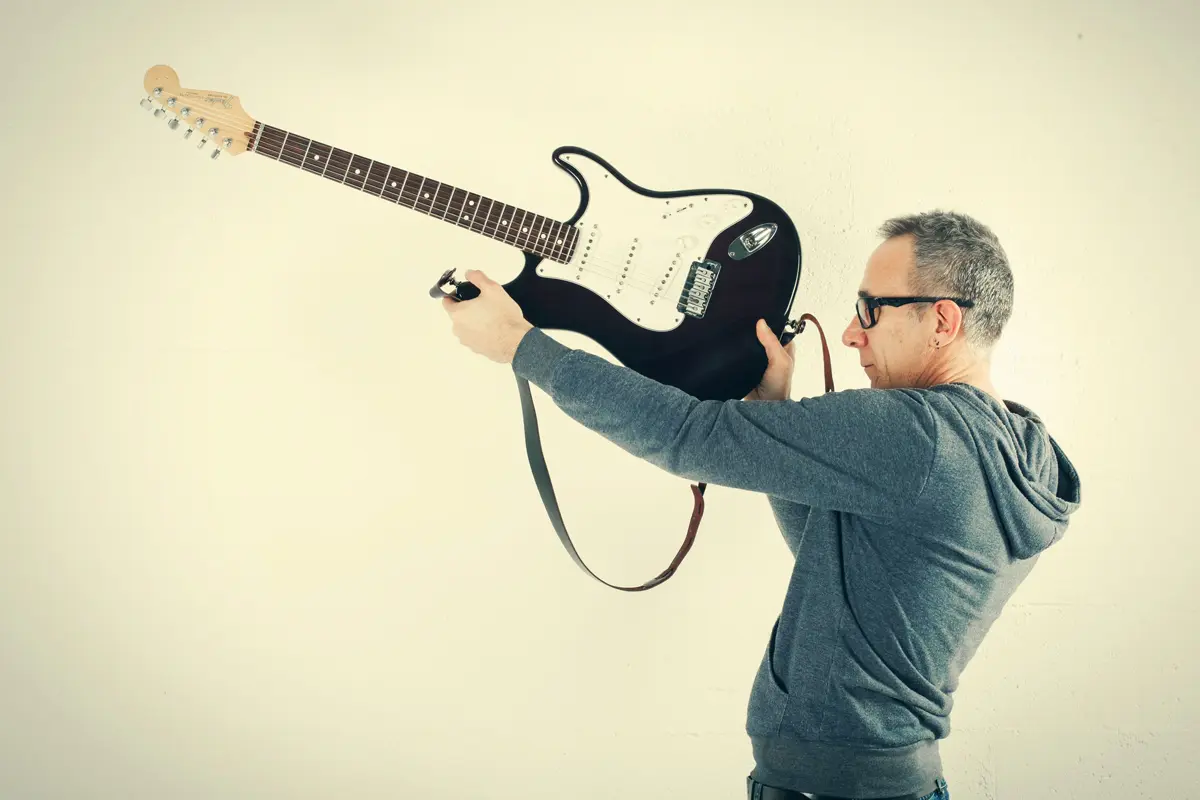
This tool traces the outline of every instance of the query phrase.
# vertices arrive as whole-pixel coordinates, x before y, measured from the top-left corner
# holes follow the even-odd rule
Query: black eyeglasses
[[[882,306],[891,306],[898,307],[909,304],[921,302],[936,302],[940,300],[950,300],[962,307],[969,308],[974,305],[972,300],[949,297],[882,297],[860,296],[856,302],[856,312],[861,326],[864,330],[872,327],[878,322],[876,310]]]

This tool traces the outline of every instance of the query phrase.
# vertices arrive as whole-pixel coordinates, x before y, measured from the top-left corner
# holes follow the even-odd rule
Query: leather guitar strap
[[[707,483],[691,484],[694,500],[694,506],[686,536],[682,546],[670,564],[661,574],[641,586],[629,587],[616,586],[596,576],[583,562],[572,543],[562,519],[541,448],[535,409],[528,383],[524,378],[516,376],[521,399],[528,459],[545,508],[563,545],[580,568],[598,581],[612,588],[623,591],[643,591],[657,586],[672,576],[683,559],[691,549],[704,508],[703,496]],[[806,320],[811,320],[817,327],[821,340],[823,354],[825,391],[830,393],[834,389],[829,351],[823,330],[814,316],[805,313],[798,322],[797,335],[804,330]],[[791,337],[785,333],[780,342],[785,345]]]

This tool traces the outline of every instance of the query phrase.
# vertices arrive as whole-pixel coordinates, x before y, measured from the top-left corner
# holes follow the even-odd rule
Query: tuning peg
[[[161,118],[167,114],[166,110],[160,107],[154,111],[154,118]]]
[[[186,139],[191,138],[190,137],[194,131],[194,129],[190,128],[189,127],[183,137],[186,141]]]
[[[179,127],[180,122],[178,118],[173,118],[166,124],[171,130],[175,130]]]
[[[153,102],[148,95],[140,101],[140,106],[146,110],[150,110],[153,106]]]
[[[212,151],[211,157],[214,161],[220,156],[221,152],[220,148],[217,148]]]
[[[208,141],[208,136],[203,136],[197,146],[197,149],[203,149]]]

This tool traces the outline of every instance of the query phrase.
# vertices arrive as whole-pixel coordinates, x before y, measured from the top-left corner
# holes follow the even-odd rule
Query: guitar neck
[[[570,225],[407,171],[258,122],[250,137],[249,150],[335,182],[370,194],[551,260],[568,263],[574,252],[578,237],[578,230]]]

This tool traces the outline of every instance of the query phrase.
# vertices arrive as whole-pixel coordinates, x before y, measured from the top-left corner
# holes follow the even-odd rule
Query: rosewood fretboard
[[[264,156],[406,207],[552,260],[567,263],[573,255],[579,233],[573,226],[410,172],[258,122],[250,137],[249,149]]]

